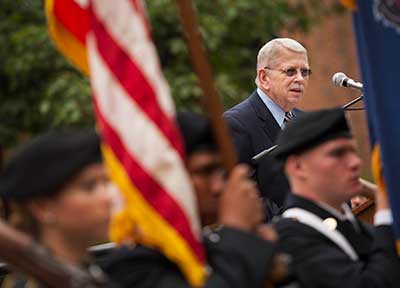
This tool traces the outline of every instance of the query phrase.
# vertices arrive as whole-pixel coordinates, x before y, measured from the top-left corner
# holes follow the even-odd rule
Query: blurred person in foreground
[[[386,194],[377,191],[376,200],[376,212],[373,226],[363,223],[355,218],[347,204],[351,198],[359,194],[362,186],[359,180],[361,161],[356,152],[356,146],[342,109],[338,108],[305,113],[293,120],[282,132],[277,141],[278,146],[271,154],[282,162],[291,186],[292,192],[288,196],[282,218],[275,224],[279,237],[279,247],[292,256],[294,274],[303,287],[400,287],[399,276],[400,267],[395,248],[395,241],[392,229],[392,218]]]
[[[220,157],[212,133],[209,121],[205,118],[196,114],[186,112],[178,114],[178,122],[184,138],[187,156],[186,165],[197,196],[201,223],[204,228],[203,242],[209,267],[209,273],[204,287],[264,287],[267,278],[270,278],[274,266],[275,278],[282,278],[286,272],[279,257],[275,257],[274,244],[269,240],[276,241],[276,234],[267,226],[258,227],[263,218],[263,209],[255,183],[248,178],[249,169],[241,164],[235,168],[226,180]],[[134,247],[122,247],[116,250],[103,265],[104,270],[110,278],[122,287],[190,287],[178,267],[164,256],[155,247],[153,249],[138,245]],[[256,235],[257,226],[261,236]],[[207,225],[218,224],[213,227]]]
[[[85,268],[94,267],[90,260],[86,258],[88,247],[108,239],[108,226],[110,218],[111,200],[108,190],[109,178],[101,157],[99,136],[93,130],[81,131],[69,130],[60,132],[50,132],[34,139],[21,147],[6,165],[4,170],[0,175],[0,195],[11,205],[11,214],[8,220],[11,225],[28,234],[45,247],[55,257],[65,262]],[[12,273],[3,280],[3,287],[35,287],[39,284],[31,278]]]

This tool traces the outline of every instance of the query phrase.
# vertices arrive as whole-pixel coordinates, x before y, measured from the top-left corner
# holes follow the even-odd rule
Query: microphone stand
[[[364,96],[364,94],[361,94],[360,96],[356,98],[342,106],[342,109],[347,110],[348,108],[349,107],[362,100]]]

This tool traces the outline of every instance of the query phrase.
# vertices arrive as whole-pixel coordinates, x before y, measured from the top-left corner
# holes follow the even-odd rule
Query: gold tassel
[[[356,0],[341,0],[342,5],[346,7],[348,9],[352,11],[356,10],[357,8]]]

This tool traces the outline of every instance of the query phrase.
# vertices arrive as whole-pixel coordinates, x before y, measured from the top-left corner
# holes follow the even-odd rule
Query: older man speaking
[[[300,111],[296,109],[305,93],[311,73],[308,61],[307,50],[295,40],[286,38],[277,38],[266,43],[259,51],[257,59],[257,74],[256,81],[257,89],[246,99],[224,113],[224,118],[229,126],[233,137],[233,141],[239,156],[240,162],[245,163],[250,163],[253,156],[274,145],[278,134],[284,128],[286,123]],[[269,218],[280,213],[280,209],[289,190],[289,184],[278,163],[271,156],[264,156],[256,165],[254,174],[263,197],[267,199],[267,209]]]

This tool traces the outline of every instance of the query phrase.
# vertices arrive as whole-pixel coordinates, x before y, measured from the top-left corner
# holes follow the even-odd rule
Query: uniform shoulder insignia
[[[336,219],[335,219],[331,217],[324,219],[322,222],[327,228],[333,231],[334,230],[337,228],[337,223]]]

